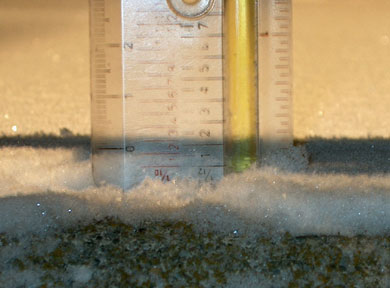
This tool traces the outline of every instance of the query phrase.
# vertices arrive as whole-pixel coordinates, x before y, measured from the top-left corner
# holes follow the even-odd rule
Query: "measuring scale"
[[[226,173],[244,170],[273,150],[287,148],[292,142],[291,55],[291,0],[90,0],[91,12],[92,146],[93,175],[97,184],[114,184],[127,189],[138,184],[148,177],[168,182],[183,178],[204,181],[220,180]]]

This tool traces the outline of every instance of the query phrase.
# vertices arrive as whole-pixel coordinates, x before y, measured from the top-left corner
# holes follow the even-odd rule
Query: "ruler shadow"
[[[0,148],[9,147],[21,147],[44,148],[48,149],[53,148],[84,148],[89,149],[90,145],[90,136],[82,135],[78,135],[60,136],[48,134],[34,134],[24,136],[20,135],[16,136],[0,136]]]
[[[371,175],[386,174],[390,173],[390,139],[384,138],[363,138],[359,139],[341,138],[326,139],[324,138],[311,138],[303,140],[295,140],[300,146],[304,144],[309,156],[309,162],[308,173],[316,172],[326,174],[331,173],[355,175],[364,174]],[[60,136],[48,134],[33,134],[35,135],[0,136],[0,149],[8,147],[20,148],[25,147],[48,149],[63,148],[71,149],[76,148],[85,151],[90,151],[91,139],[89,135],[76,135]]]
[[[364,174],[371,175],[378,175],[390,173],[390,139],[382,138],[365,138],[361,139],[339,138],[330,139],[318,138],[312,138],[303,140],[306,149],[309,155],[309,172],[325,173],[332,173],[354,175]]]

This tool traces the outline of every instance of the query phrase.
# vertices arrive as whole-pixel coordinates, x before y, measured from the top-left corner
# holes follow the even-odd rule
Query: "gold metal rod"
[[[225,73],[225,96],[224,109],[225,123],[224,127],[226,172],[239,172],[244,170],[250,166],[256,161],[257,137],[257,109],[258,105],[257,88],[257,65],[256,8],[256,0],[225,0],[224,5],[224,31],[225,37],[224,41]]]

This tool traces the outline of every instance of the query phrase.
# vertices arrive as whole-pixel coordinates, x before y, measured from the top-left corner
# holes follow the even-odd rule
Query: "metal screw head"
[[[179,16],[186,18],[195,19],[201,18],[202,17],[206,15],[213,7],[215,0],[167,0],[168,5],[173,12]]]

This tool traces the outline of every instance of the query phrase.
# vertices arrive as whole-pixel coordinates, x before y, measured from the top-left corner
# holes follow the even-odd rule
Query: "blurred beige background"
[[[89,59],[89,27],[88,0],[0,0],[0,134],[30,134],[38,132],[59,134],[61,128],[66,128],[76,134],[90,134]],[[13,131],[11,127],[17,127],[17,131]]]
[[[317,136],[326,138],[339,137],[359,138],[390,137],[390,0],[293,0],[294,14],[294,134],[297,139]],[[90,135],[88,0],[0,0],[0,135],[26,135],[35,133],[54,134],[59,135],[65,128],[75,134]]]
[[[294,120],[295,136],[301,138],[310,136],[363,138],[370,137],[390,137],[390,131],[390,0],[335,0],[311,1],[293,0],[294,9]]]

